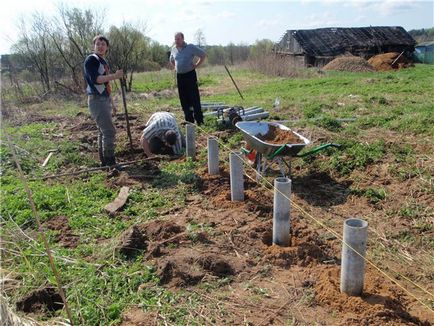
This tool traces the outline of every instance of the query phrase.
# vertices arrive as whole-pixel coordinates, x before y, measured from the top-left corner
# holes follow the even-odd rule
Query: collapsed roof
[[[276,46],[282,50],[286,48],[290,38],[292,37],[298,42],[304,53],[313,56],[334,56],[342,54],[348,51],[351,52],[356,49],[361,48],[380,48],[398,46],[413,48],[416,43],[409,33],[403,28],[398,26],[396,27],[371,27],[349,28],[325,28],[305,30],[288,30]]]

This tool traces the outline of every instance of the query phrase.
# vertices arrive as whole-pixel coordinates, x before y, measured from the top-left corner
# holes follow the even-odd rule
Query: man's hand
[[[149,147],[149,143],[147,139],[143,136],[145,135],[143,133],[140,139],[140,142],[145,154],[148,158],[150,158],[154,157],[154,154],[150,151]]]
[[[114,73],[116,79],[120,79],[124,77],[124,74],[122,69],[120,69],[116,71],[115,74]]]
[[[193,69],[196,69],[197,68],[205,61],[206,55],[205,55],[201,57],[200,56],[197,62],[195,63],[193,63]]]

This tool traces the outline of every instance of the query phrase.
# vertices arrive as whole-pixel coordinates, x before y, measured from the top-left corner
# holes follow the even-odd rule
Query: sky
[[[434,1],[390,0],[353,0],[341,1],[337,0],[255,1],[157,0],[67,0],[67,6],[85,9],[103,10],[105,14],[105,28],[114,25],[119,26],[124,22],[145,25],[148,36],[162,44],[172,45],[174,32],[182,31],[187,42],[194,42],[194,35],[198,29],[202,30],[207,44],[212,45],[233,43],[253,44],[256,40],[266,38],[277,42],[287,29],[306,29],[326,27],[397,26],[401,26],[408,30],[434,27]],[[18,23],[21,17],[27,20],[37,11],[46,15],[55,15],[58,7],[62,2],[55,0],[16,0],[2,2],[0,14],[1,27],[0,32],[0,53],[10,53],[10,47],[19,37]]]

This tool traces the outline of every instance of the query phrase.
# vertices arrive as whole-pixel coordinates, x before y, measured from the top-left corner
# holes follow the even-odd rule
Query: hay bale
[[[398,56],[401,54],[397,52],[388,52],[390,53],[379,54],[372,57],[367,62],[372,65],[377,71],[388,71],[407,67],[412,66],[412,62],[405,55],[401,55],[398,59]]]
[[[323,67],[323,70],[348,71],[346,72],[364,72],[375,71],[374,67],[373,67],[364,59],[360,57],[354,56],[342,56],[344,57],[339,57],[333,60]]]

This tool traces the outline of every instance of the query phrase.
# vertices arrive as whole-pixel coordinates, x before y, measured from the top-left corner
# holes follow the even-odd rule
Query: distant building
[[[335,58],[342,55],[350,54],[362,57],[367,59],[379,53],[394,52],[400,53],[404,51],[407,56],[411,57],[416,43],[410,34],[402,27],[362,27],[358,28],[325,28],[306,30],[289,30],[284,34],[279,42],[275,44],[274,51],[277,54],[287,56],[293,59],[295,64],[303,66],[323,66]]]
[[[425,42],[419,44],[415,46],[414,58],[416,62],[422,63],[433,64],[434,62],[434,42]]]

